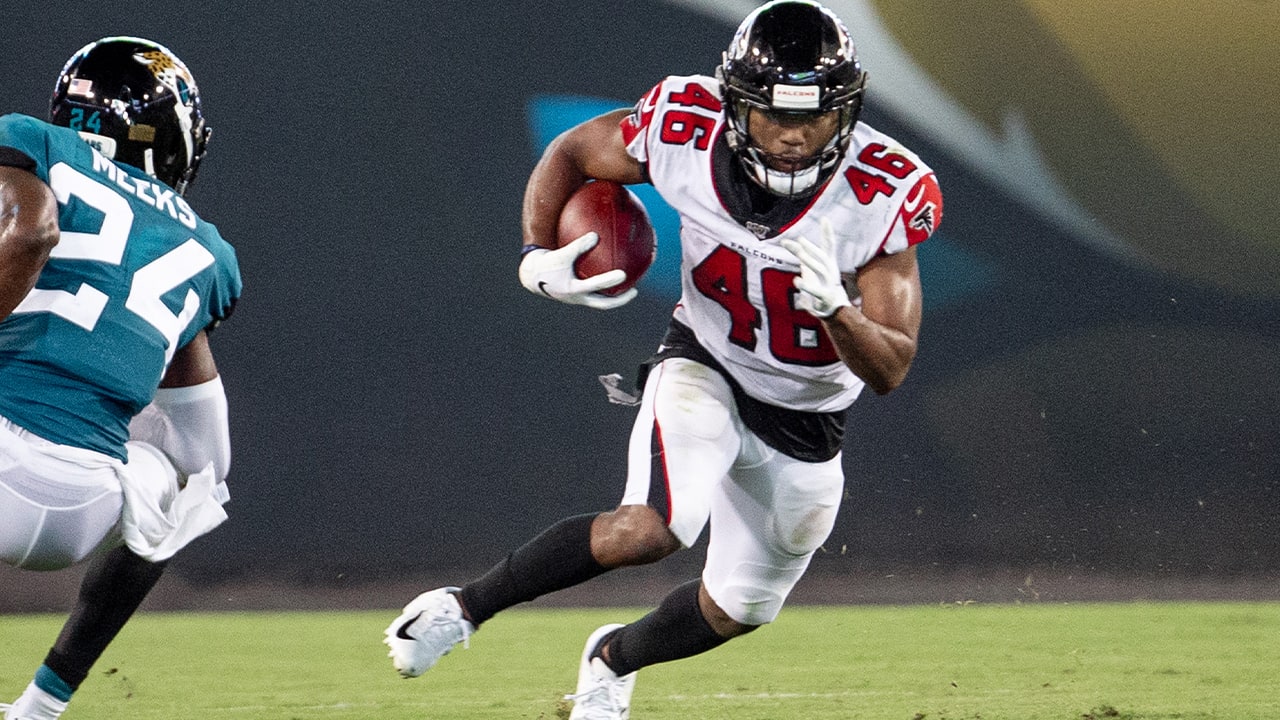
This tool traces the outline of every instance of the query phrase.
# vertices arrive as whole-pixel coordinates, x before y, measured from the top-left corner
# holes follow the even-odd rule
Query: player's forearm
[[[32,289],[53,247],[57,244],[59,237],[55,202],[51,191],[33,175],[15,168],[0,167],[0,320],[4,320]]]
[[[130,438],[150,444],[162,451],[185,476],[199,472],[212,462],[216,480],[224,480],[229,472],[231,456],[228,415],[228,404],[220,376],[199,385],[158,389],[153,402],[134,418],[130,425]]]
[[[524,244],[552,248],[557,247],[557,230],[559,215],[572,193],[586,181],[586,176],[569,155],[563,151],[563,135],[550,145],[531,174],[527,184],[522,209],[522,232]]]
[[[547,148],[532,172],[526,188],[522,210],[523,244],[553,248],[557,246],[559,215],[572,194],[591,178],[629,184],[644,182],[647,176],[642,165],[628,154],[618,124],[628,111],[623,109],[602,114],[561,134]]]
[[[8,218],[0,216],[0,320],[4,320],[31,290],[48,255],[48,249],[42,251],[35,245],[9,231],[11,224],[7,222]]]
[[[905,379],[915,355],[917,347],[916,339],[903,332],[877,323],[868,318],[857,307],[843,307],[823,322],[840,357],[853,372],[878,394],[885,394],[898,387]]]

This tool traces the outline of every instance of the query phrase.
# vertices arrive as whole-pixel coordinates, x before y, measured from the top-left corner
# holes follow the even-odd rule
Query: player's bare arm
[[[922,318],[922,294],[915,247],[894,254],[877,256],[860,270],[857,277],[857,286],[862,298],[861,309],[853,306],[842,307],[823,321],[839,355],[852,371],[878,394],[885,394],[899,386],[905,378],[916,353],[919,330]]]
[[[0,166],[0,320],[5,319],[32,289],[52,249],[59,240],[57,202],[50,188],[33,174],[20,168]]]
[[[556,248],[556,231],[560,213],[571,195],[590,178],[633,184],[645,181],[643,166],[627,153],[618,125],[631,109],[620,109],[593,118],[561,134],[548,147],[530,175],[523,202],[522,225],[524,244],[550,248]]]
[[[605,295],[601,292],[617,287],[628,279],[624,270],[615,269],[586,278],[578,278],[574,269],[575,261],[600,241],[596,232],[589,232],[563,246],[559,245],[558,226],[560,217],[571,196],[590,178],[628,183],[642,182],[645,178],[643,167],[626,153],[618,124],[627,111],[621,110],[604,114],[566,131],[550,144],[532,173],[526,188],[522,214],[523,247],[519,275],[522,285],[531,292],[565,303],[582,305],[603,310],[619,307],[634,298],[638,291],[633,286],[615,295]]]
[[[219,374],[208,341],[207,332],[202,330],[186,345],[176,352],[159,386],[163,388],[186,387],[197,385],[213,380]]]

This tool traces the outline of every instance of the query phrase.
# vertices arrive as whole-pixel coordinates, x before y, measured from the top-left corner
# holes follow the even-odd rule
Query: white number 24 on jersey
[[[50,167],[49,184],[58,202],[65,206],[73,196],[105,215],[101,227],[97,233],[61,232],[59,241],[50,254],[51,258],[100,262],[118,266],[121,262],[133,223],[134,213],[127,200],[109,187],[63,163]],[[160,332],[168,342],[165,360],[166,367],[175,352],[179,335],[199,310],[201,300],[193,290],[188,290],[181,313],[174,314],[161,299],[163,295],[214,263],[214,255],[192,238],[138,269],[133,276],[125,307]],[[87,283],[82,283],[75,293],[53,289],[33,289],[15,309],[13,313],[50,312],[88,331],[92,332],[108,301],[106,294]]]

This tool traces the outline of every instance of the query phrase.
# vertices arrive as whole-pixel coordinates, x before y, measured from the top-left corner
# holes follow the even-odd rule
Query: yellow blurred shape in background
[[[1280,213],[1280,54],[1280,1],[1260,0],[1022,0],[1064,44],[1117,112],[1160,158],[1170,176],[1201,204],[1202,211],[1260,244],[1280,251],[1280,235],[1275,230],[1275,219]]]

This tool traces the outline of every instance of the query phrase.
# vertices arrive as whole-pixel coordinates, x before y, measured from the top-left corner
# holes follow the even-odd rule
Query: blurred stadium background
[[[595,376],[631,370],[657,343],[673,302],[672,221],[647,193],[665,247],[637,302],[607,315],[537,300],[515,279],[522,187],[542,145],[561,128],[600,109],[629,105],[665,74],[710,73],[751,0],[633,0],[629,3],[381,1],[350,6],[290,2],[109,0],[89,5],[59,0],[6,6],[0,111],[44,115],[56,70],[82,44],[108,34],[144,35],[168,45],[196,72],[215,137],[191,202],[238,247],[247,289],[236,315],[213,339],[232,403],[232,521],[176,560],[156,606],[399,605],[422,585],[464,580],[561,515],[610,508],[620,495],[631,411],[607,404]],[[867,395],[852,409],[846,457],[850,485],[838,526],[797,597],[843,601],[1199,596],[1280,596],[1280,240],[1271,225],[1280,213],[1279,71],[1272,48],[1280,4],[1263,0],[971,0],[830,0],[853,31],[872,81],[865,119],[920,153],[939,173],[947,205],[941,233],[921,248],[927,304],[921,350],[908,384],[885,399]],[[69,602],[77,570],[40,576],[0,571],[0,610],[58,609]],[[569,599],[599,602],[628,584],[697,573],[699,551],[586,588]]]

